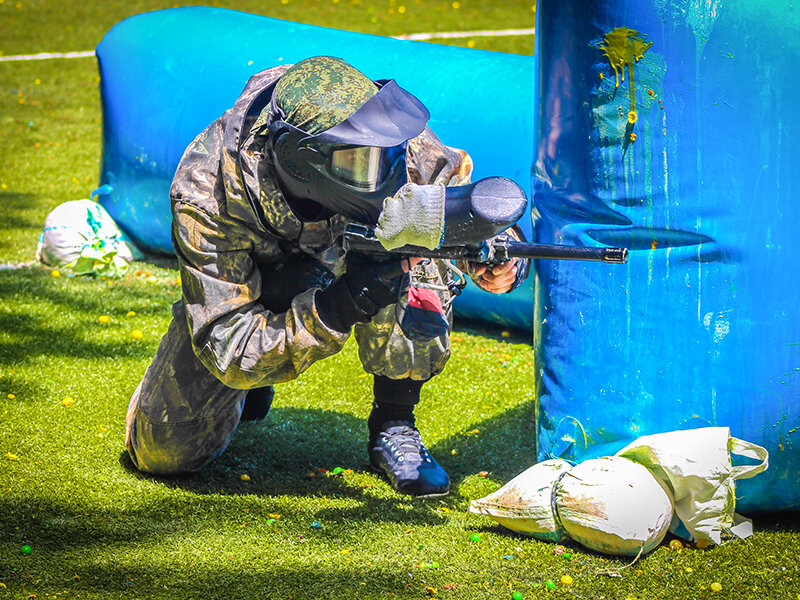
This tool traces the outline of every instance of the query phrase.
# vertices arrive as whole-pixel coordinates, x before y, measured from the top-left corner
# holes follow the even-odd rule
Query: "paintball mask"
[[[381,80],[373,83],[379,89],[345,119],[318,133],[313,133],[287,122],[286,112],[273,100],[268,146],[281,187],[285,193],[296,199],[313,201],[349,219],[370,225],[376,224],[384,198],[392,195],[407,181],[405,155],[407,141],[422,132],[430,116],[428,111],[420,101],[392,80]]]

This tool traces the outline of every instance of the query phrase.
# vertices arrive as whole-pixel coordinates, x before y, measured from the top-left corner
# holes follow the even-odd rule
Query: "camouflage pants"
[[[230,388],[221,383],[197,358],[192,348],[183,300],[173,304],[173,318],[168,330],[160,342],[156,355],[130,400],[126,420],[126,447],[136,467],[142,471],[157,474],[178,474],[196,471],[220,455],[230,442],[240,419],[247,390]],[[418,380],[428,379],[443,369],[450,353],[449,334],[424,342],[410,340],[404,335],[397,322],[396,307],[392,305],[381,310],[369,323],[359,324],[354,328],[360,359],[366,372],[394,379],[410,378]],[[433,261],[416,267],[418,276],[430,282],[442,282],[441,266]],[[265,289],[261,299],[271,310],[280,310],[281,300],[272,298]],[[307,282],[300,281],[300,286],[310,287]]]

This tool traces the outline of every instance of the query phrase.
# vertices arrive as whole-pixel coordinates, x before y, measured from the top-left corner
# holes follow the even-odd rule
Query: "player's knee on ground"
[[[221,423],[219,417],[211,416],[180,422],[156,422],[140,411],[138,411],[131,423],[127,443],[127,448],[133,462],[140,471],[160,475],[178,475],[191,473],[197,471],[220,455],[228,445],[238,422],[238,414],[228,416],[236,419],[232,424]]]

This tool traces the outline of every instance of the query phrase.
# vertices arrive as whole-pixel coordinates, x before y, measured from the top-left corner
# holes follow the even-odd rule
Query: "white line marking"
[[[477,37],[512,36],[535,34],[535,28],[529,28],[527,29],[486,30],[463,32],[435,32],[427,33],[405,34],[397,36],[391,36],[395,39],[408,40],[423,40],[439,38],[454,38]]]
[[[82,52],[52,53],[44,53],[24,55],[20,55],[0,56],[0,62],[5,61],[17,61],[42,60],[56,58],[78,58],[91,57],[95,55],[95,51],[84,51]]]
[[[487,37],[528,35],[536,33],[534,28],[526,29],[486,30],[463,32],[434,32],[426,33],[406,34],[395,36],[389,36],[395,39],[420,41],[439,38],[448,38]],[[0,56],[0,62],[11,61],[19,61],[42,60],[57,58],[83,58],[95,56],[95,51],[82,51],[80,52],[52,53],[44,53],[21,55]]]

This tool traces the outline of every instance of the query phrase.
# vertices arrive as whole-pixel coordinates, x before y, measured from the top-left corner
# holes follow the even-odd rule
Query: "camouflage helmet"
[[[326,56],[320,56],[303,60],[290,68],[282,75],[276,86],[274,93],[275,104],[285,115],[284,121],[311,135],[319,133],[345,120],[378,91],[377,86],[362,73],[339,58]]]
[[[430,115],[420,101],[393,81],[379,80],[374,82],[341,59],[323,56],[305,59],[287,70],[277,83],[271,101],[269,134],[267,144],[281,188],[290,201],[313,201],[334,212],[363,223],[375,224],[385,198],[394,194],[406,181],[405,148],[407,141],[422,132]]]

